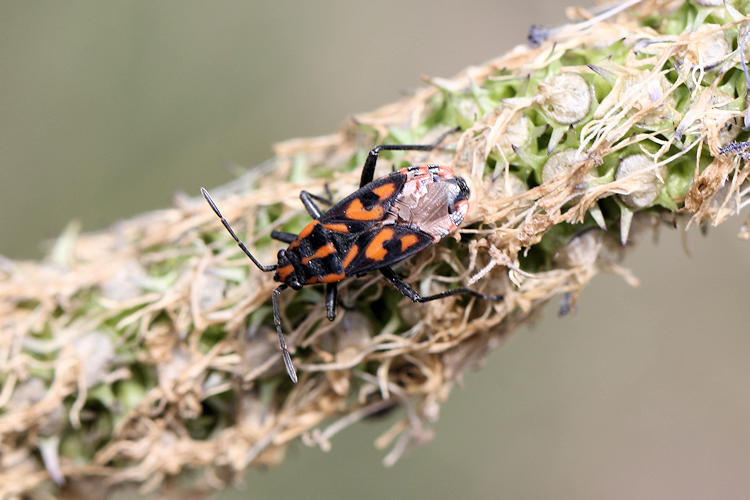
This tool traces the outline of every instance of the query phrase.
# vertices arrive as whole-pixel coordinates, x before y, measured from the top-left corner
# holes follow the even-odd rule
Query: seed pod
[[[219,278],[214,274],[212,269],[208,268],[205,273],[200,276],[200,285],[197,289],[198,306],[202,310],[209,309],[219,303],[223,298],[226,286],[225,280]]]
[[[374,334],[372,324],[367,317],[362,314],[355,311],[349,311],[341,321],[341,327],[335,331],[337,344],[336,361],[342,363],[347,363],[354,359],[363,349],[369,345]]]
[[[675,100],[672,94],[663,97],[669,91],[671,84],[662,74],[655,75],[648,71],[629,70],[628,74],[617,79],[611,91],[602,101],[594,113],[594,118],[602,118],[609,112],[616,108],[629,109],[629,116],[647,109],[647,111],[636,124],[639,127],[650,130],[662,128],[675,120],[675,113],[674,108]],[[664,98],[660,106],[655,104]]]
[[[488,195],[494,197],[498,197],[502,196],[506,197],[513,196],[523,193],[529,189],[526,183],[515,175],[510,174],[508,175],[501,175],[493,181],[488,190]]]
[[[724,61],[731,51],[731,45],[729,40],[724,32],[719,25],[713,24],[704,24],[697,27],[690,38],[695,41],[687,44],[684,49],[676,56],[681,65],[687,65],[689,69],[696,68],[700,68],[704,70],[710,70],[715,68]]]
[[[633,188],[629,189],[629,193],[625,195],[619,195],[620,199],[629,207],[635,209],[647,208],[652,205],[658,196],[663,186],[663,182],[659,178],[655,169],[653,160],[644,154],[636,154],[627,157],[620,161],[615,173],[615,179],[620,180],[638,172],[644,171],[650,169],[652,170],[641,175],[634,175],[631,179]],[[663,178],[666,172],[666,167],[659,167],[659,172]]]
[[[731,142],[737,137],[742,130],[742,123],[743,121],[741,116],[734,116],[724,123],[724,124],[719,131],[719,141],[722,146],[728,145]]]
[[[44,382],[38,378],[32,377],[16,385],[7,404],[7,408],[11,410],[21,409],[36,403],[42,399],[47,390]]]
[[[111,338],[108,334],[97,331],[93,331],[73,341],[72,347],[76,354],[82,364],[86,385],[89,389],[101,382],[110,371],[110,366],[113,360],[115,353],[114,345]]]
[[[539,95],[542,101],[542,108],[558,123],[567,125],[576,123],[584,118],[591,110],[593,98],[593,90],[590,84],[578,73],[564,72],[555,75],[539,85]]]
[[[739,135],[742,130],[742,116],[736,115],[723,122],[718,130],[719,145],[724,146],[730,143]],[[711,103],[714,108],[720,108],[734,99],[728,94],[717,89],[711,97]],[[716,113],[717,109],[711,109],[709,113],[705,113],[704,122],[718,125],[725,117],[720,115],[724,113]]]
[[[335,332],[335,362],[345,365],[356,361],[371,343],[374,332],[372,324],[366,316],[356,311],[348,311],[339,324]],[[328,371],[326,374],[333,390],[338,394],[343,396],[349,393],[351,384],[351,373],[345,370],[339,371]]]
[[[576,149],[569,149],[554,154],[548,158],[541,171],[541,178],[543,183],[547,182],[555,176],[571,169],[584,160],[584,157],[578,153]],[[575,188],[584,191],[597,179],[597,171],[593,167],[585,175],[582,182]],[[595,204],[590,208],[589,212],[601,229],[606,229],[606,223],[599,207]],[[563,206],[571,206],[578,197],[577,195]]]
[[[454,104],[456,111],[464,120],[468,120],[472,124],[478,117],[482,116],[478,105],[473,99],[465,98],[463,99],[455,99]]]
[[[544,165],[541,174],[541,179],[544,184],[560,173],[567,172],[586,159],[584,155],[580,154],[574,149],[568,149],[554,154],[550,156]],[[597,177],[595,169],[592,169],[584,175],[583,183],[587,186]]]
[[[144,293],[144,285],[148,280],[148,275],[145,269],[134,259],[127,262],[123,265],[107,279],[99,285],[102,297],[115,302],[124,302],[138,297]]]
[[[266,367],[270,358],[274,358],[277,353],[277,349],[276,345],[277,337],[276,331],[265,325],[260,325],[256,330],[252,331],[250,340],[244,341],[240,345],[238,349],[242,360],[238,367],[238,371],[243,374],[244,380],[252,380],[262,374],[266,374],[266,370],[273,373],[282,369],[278,364],[274,363],[270,367]]]
[[[566,268],[570,268],[593,265],[596,260],[602,246],[602,231],[595,229],[589,229],[577,234],[562,248],[554,255],[553,260],[556,265]]]
[[[510,154],[513,150],[513,146],[522,147],[526,145],[529,141],[531,133],[530,131],[533,125],[530,119],[522,114],[518,114],[508,125],[505,131],[498,141],[497,144],[505,154]]]
[[[719,146],[725,146],[737,137],[741,131],[742,123],[742,118],[739,114],[732,116],[731,112],[724,108],[734,101],[734,97],[726,92],[713,87],[707,87],[699,92],[690,107],[685,111],[684,116],[676,130],[675,135],[678,140],[684,135],[707,134],[711,140],[714,132],[718,135]]]
[[[736,214],[743,206],[741,197],[733,197],[727,200],[727,197],[732,190],[732,183],[728,178],[719,188],[711,198],[709,205],[714,212],[722,211],[729,215]],[[750,181],[746,181],[739,187],[739,191],[743,192],[750,189]]]

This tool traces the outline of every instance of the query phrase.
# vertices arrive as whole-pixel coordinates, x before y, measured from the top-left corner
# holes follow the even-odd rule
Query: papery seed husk
[[[569,242],[554,255],[554,261],[557,265],[568,268],[587,266],[594,264],[601,249],[603,232],[597,229],[591,229],[582,232],[573,237]]]
[[[527,191],[528,187],[526,183],[513,174],[506,175],[501,175],[491,183],[487,192],[489,196],[497,197],[504,196],[502,197],[515,196]]]
[[[502,149],[505,154],[510,154],[512,151],[512,146],[522,147],[528,143],[530,135],[530,129],[532,125],[531,120],[523,114],[520,114],[511,121],[500,139],[498,140],[497,145]]]
[[[543,101],[543,107],[559,124],[573,124],[584,118],[589,112],[591,108],[593,92],[590,84],[578,73],[564,72],[553,76],[539,85],[540,96]]]
[[[542,168],[541,176],[543,184],[547,182],[557,175],[568,171],[585,160],[585,156],[579,153],[574,149],[568,149],[554,154],[549,157]],[[596,178],[596,171],[592,168],[584,177],[584,183],[589,184]]]
[[[705,70],[709,70],[717,66],[727,57],[731,50],[730,42],[724,32],[719,25],[711,24],[705,24],[699,26],[693,33],[694,43],[688,44],[678,57],[681,59],[683,64],[687,64],[691,67],[698,67]]]
[[[87,334],[74,340],[72,346],[79,358],[84,371],[84,375],[87,387],[92,387],[102,381],[102,380],[109,371],[115,352],[114,346],[111,337],[105,333],[96,331]]]
[[[662,128],[665,121],[674,121],[674,107],[675,101],[672,93],[666,96],[660,106],[654,108],[654,103],[662,98],[669,90],[671,85],[667,79],[661,74],[654,75],[647,71],[631,70],[629,74],[618,78],[612,90],[602,101],[594,113],[594,118],[601,118],[613,108],[624,107],[630,108],[629,116],[645,109],[649,111],[637,121],[637,126],[646,129]]]
[[[619,195],[620,199],[628,206],[635,209],[644,208],[651,206],[658,196],[663,186],[662,180],[660,181],[654,168],[654,162],[650,157],[644,154],[636,154],[627,157],[620,161],[615,174],[615,179],[619,180],[637,172],[645,170],[652,169],[652,171],[638,176],[633,176],[633,181],[637,183],[637,187],[626,195]],[[666,174],[666,168],[662,166],[659,170],[662,176]]]

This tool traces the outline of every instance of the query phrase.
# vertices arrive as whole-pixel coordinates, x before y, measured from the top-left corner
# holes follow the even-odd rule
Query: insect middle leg
[[[438,137],[434,143],[424,145],[380,145],[374,148],[370,151],[363,167],[360,183],[360,187],[372,182],[379,152],[382,151],[430,151],[438,147],[443,140],[449,135],[461,129],[460,126],[449,130]]]
[[[326,202],[329,201],[320,196],[315,195],[307,191],[300,191],[299,198],[307,211],[313,219],[319,218],[321,213],[320,209],[314,200],[322,201]]]
[[[473,290],[466,288],[457,288],[436,294],[427,296],[422,296],[405,282],[388,266],[380,269],[381,274],[401,293],[414,302],[422,303],[455,295],[470,295],[485,300],[499,301],[504,299],[502,295],[485,295]]]

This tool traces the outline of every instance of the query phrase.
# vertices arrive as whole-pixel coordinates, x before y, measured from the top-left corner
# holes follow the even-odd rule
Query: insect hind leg
[[[430,151],[438,147],[447,136],[460,130],[460,127],[455,127],[440,135],[433,144],[411,145],[380,145],[374,148],[370,151],[363,167],[360,183],[360,187],[372,182],[378,157],[380,151]]]
[[[278,265],[263,265],[253,256],[244,243],[236,234],[229,223],[224,217],[206,189],[201,186],[201,192],[203,196],[223,225],[241,249],[261,271],[267,272],[272,271],[277,269]]]
[[[427,296],[422,296],[405,282],[389,267],[385,267],[380,269],[381,274],[401,293],[414,302],[422,303],[455,295],[470,295],[484,300],[499,301],[503,300],[503,295],[485,295],[467,288],[457,288],[436,294]]]

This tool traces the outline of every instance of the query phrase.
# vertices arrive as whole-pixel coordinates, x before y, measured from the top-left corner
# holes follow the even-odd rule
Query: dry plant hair
[[[563,314],[575,307],[580,290],[599,272],[616,273],[633,285],[638,280],[617,262],[644,230],[679,220],[696,225],[718,225],[750,203],[747,119],[748,1],[642,0],[617,9],[570,9],[574,22],[551,30],[533,28],[532,42],[451,78],[433,78],[411,97],[354,118],[333,135],[278,143],[274,158],[228,185],[210,190],[224,214],[262,262],[270,262],[280,246],[267,238],[271,230],[299,231],[309,219],[298,199],[300,189],[322,194],[326,181],[337,200],[356,189],[364,154],[379,143],[427,143],[453,126],[462,128],[433,153],[394,153],[385,163],[406,164],[426,161],[450,166],[471,185],[470,211],[458,233],[416,255],[397,270],[412,287],[427,294],[465,285],[489,295],[505,295],[503,303],[460,297],[414,305],[375,275],[344,281],[339,295],[350,308],[327,322],[320,288],[310,287],[281,297],[281,318],[300,378],[296,386],[288,381],[279,356],[270,308],[271,276],[258,271],[241,253],[200,197],[176,200],[174,206],[120,222],[95,235],[66,230],[44,262],[0,261],[0,497],[10,498],[59,487],[101,490],[132,483],[149,492],[189,473],[195,492],[239,479],[248,467],[278,465],[293,440],[328,450],[335,434],[363,419],[394,409],[390,427],[375,443],[391,466],[412,446],[433,437],[430,427],[463,371],[479,366],[488,352],[553,298]],[[740,236],[750,238],[747,219]]]

